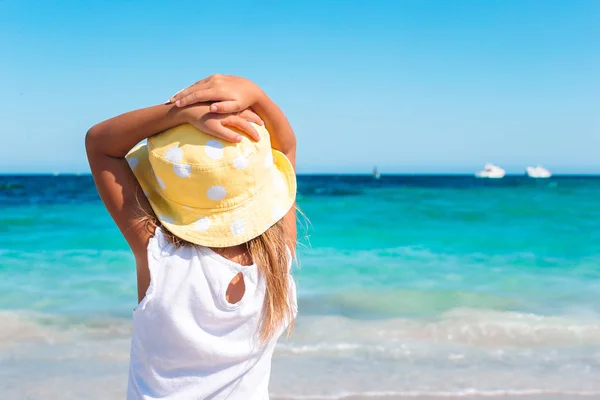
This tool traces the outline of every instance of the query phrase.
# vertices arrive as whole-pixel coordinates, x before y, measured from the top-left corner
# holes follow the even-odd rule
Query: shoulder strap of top
[[[151,297],[155,288],[159,266],[160,259],[166,254],[170,254],[170,252],[173,247],[166,237],[159,226],[155,230],[154,236],[150,238],[147,249],[147,254],[148,268],[150,276],[150,282],[145,296],[135,309],[144,309]]]
[[[155,230],[154,236],[150,238],[148,245],[148,255],[153,257],[156,260],[160,259],[161,255],[166,251],[170,244],[159,226]]]

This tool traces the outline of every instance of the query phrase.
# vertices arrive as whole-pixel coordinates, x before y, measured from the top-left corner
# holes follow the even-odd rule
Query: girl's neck
[[[243,244],[235,246],[221,248],[217,248],[211,247],[210,249],[221,256],[231,261],[244,266],[249,266],[253,264],[253,260],[246,244]]]

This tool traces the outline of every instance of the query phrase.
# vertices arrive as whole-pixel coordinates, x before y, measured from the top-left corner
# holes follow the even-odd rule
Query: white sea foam
[[[600,323],[594,319],[586,319],[557,316],[543,316],[514,312],[502,312],[491,310],[462,308],[451,310],[434,319],[404,319],[400,318],[379,320],[358,320],[335,316],[305,317],[304,321],[309,326],[319,326],[318,332],[302,330],[302,322],[297,328],[310,344],[306,349],[318,351],[323,349],[314,346],[323,339],[343,344],[345,350],[352,349],[355,343],[367,344],[376,343],[379,347],[384,343],[396,343],[403,340],[434,344],[442,344],[446,343],[491,348],[503,347],[518,348],[530,348],[554,346],[600,346]]]
[[[552,397],[600,396],[600,327],[593,321],[568,317],[553,317],[486,310],[455,309],[433,320],[397,319],[369,321],[330,316],[300,316],[292,339],[282,339],[276,349],[271,387],[273,399],[369,399],[470,397],[539,396],[545,400]],[[130,320],[126,318],[78,319],[38,313],[5,311],[0,313],[0,362],[4,367],[1,378],[8,389],[0,389],[0,398],[4,398],[75,399],[91,387],[89,400],[123,397],[129,350]]]
[[[94,340],[98,338],[105,340],[127,338],[131,331],[131,322],[125,319],[104,317],[91,320],[69,318],[63,315],[47,314],[28,311],[0,311],[0,319],[2,323],[0,327],[0,349],[28,345],[52,345],[77,341]]]

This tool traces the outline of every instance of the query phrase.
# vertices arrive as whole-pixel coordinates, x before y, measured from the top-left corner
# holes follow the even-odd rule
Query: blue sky
[[[215,72],[241,75],[257,81],[287,113],[299,138],[299,171],[304,172],[369,172],[376,163],[383,172],[472,172],[488,160],[504,166],[511,172],[521,172],[527,164],[542,163],[559,173],[600,172],[600,1],[449,1],[246,1],[102,1],[77,2],[9,0],[0,2],[0,87],[3,99],[0,109],[0,172],[87,172],[82,137],[92,124],[122,112],[162,102],[182,87]]]

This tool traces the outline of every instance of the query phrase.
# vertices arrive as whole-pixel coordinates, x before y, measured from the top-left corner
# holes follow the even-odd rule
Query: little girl
[[[293,320],[297,312],[295,285],[289,271],[296,243],[295,202],[296,189],[295,170],[296,138],[283,112],[253,82],[237,77],[216,75],[200,81],[172,97],[168,103],[126,113],[95,125],[86,135],[87,156],[98,191],[106,207],[135,255],[137,272],[138,304],[133,313],[133,329],[127,398],[183,400],[200,399],[267,399],[272,355],[276,341]]]

